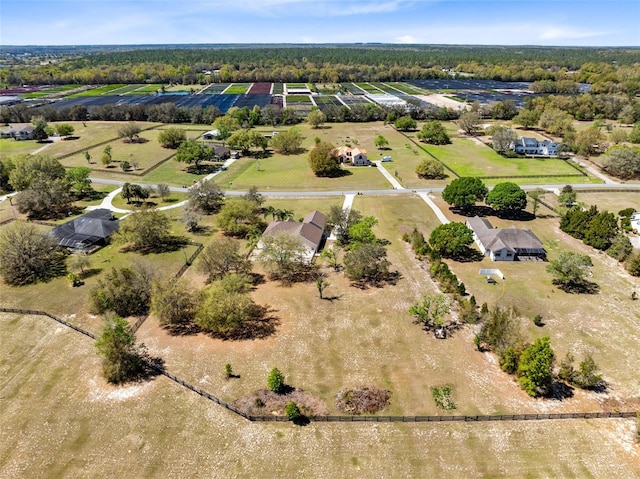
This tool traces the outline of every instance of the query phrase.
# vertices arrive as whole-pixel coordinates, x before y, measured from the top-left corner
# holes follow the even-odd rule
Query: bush
[[[285,408],[285,414],[288,419],[294,423],[300,420],[302,416],[300,409],[294,401],[290,401]]]
[[[284,376],[276,366],[270,372],[267,378],[267,385],[270,390],[278,394],[280,394],[284,391],[285,387],[285,380]]]

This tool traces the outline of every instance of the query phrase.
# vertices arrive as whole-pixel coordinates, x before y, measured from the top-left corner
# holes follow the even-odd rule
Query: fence
[[[555,413],[551,414],[524,414],[502,415],[470,415],[434,416],[354,416],[350,415],[340,416],[311,416],[306,419],[317,422],[400,422],[406,423],[439,422],[479,422],[502,421],[527,421],[550,420],[577,419],[634,418],[638,416],[638,412],[634,411],[614,412]],[[230,404],[203,390],[198,388],[148,361],[146,363],[148,368],[178,384],[246,419],[253,422],[288,422],[287,416],[250,416],[241,411]],[[91,333],[45,311],[0,307],[0,312],[33,315],[40,315],[45,316],[86,336],[95,340],[95,336]]]
[[[204,248],[204,244],[193,242],[187,243],[191,245],[196,245],[198,246],[195,252],[187,259],[185,263],[175,275],[175,278],[178,278],[182,276],[189,266],[191,266],[197,257],[201,252]]]
[[[638,412],[590,412],[588,413],[572,413],[538,414],[502,415],[448,416],[312,416],[307,418],[311,421],[320,422],[432,422],[479,422],[502,421],[526,421],[545,420],[578,419],[619,418],[633,418],[637,417]],[[283,416],[248,416],[247,419],[256,422],[284,422],[288,419]]]

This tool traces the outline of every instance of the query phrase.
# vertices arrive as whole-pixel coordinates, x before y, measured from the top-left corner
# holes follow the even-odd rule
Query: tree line
[[[634,78],[628,79],[628,72],[634,70],[633,64],[640,63],[640,50],[635,48],[498,47],[414,45],[409,46],[389,45],[368,46],[356,45],[339,46],[258,46],[239,48],[191,48],[137,49],[90,54],[57,63],[40,66],[14,66],[0,70],[0,83],[8,85],[35,84],[158,83],[205,84],[212,81],[226,82],[257,81],[297,81],[331,83],[347,81],[395,81],[405,79],[451,78],[447,70],[471,73],[480,78],[508,81],[560,80],[570,74],[572,79],[592,83],[603,81],[631,82],[637,85],[637,71]],[[617,68],[623,70],[626,75],[616,76]]]

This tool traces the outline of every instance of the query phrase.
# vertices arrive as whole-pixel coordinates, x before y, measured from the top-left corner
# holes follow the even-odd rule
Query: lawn
[[[100,365],[91,340],[42,317],[27,317],[0,315],[0,375],[5,379],[0,404],[3,426],[0,436],[0,476],[9,479],[24,477],[92,477],[96,478],[215,477],[439,477],[462,478],[497,477],[615,477],[627,479],[640,474],[640,469],[632,441],[632,421],[614,420],[538,422],[407,424],[370,424],[312,423],[306,427],[294,427],[289,423],[250,423],[162,377],[122,387],[109,386],[100,378]],[[270,460],[273,451],[278,451],[279,461]],[[217,454],[210,453],[214,443]]]
[[[39,143],[34,140],[19,140],[19,141],[9,138],[0,138],[0,158],[8,157],[18,155],[31,153],[37,149],[47,145],[44,143]]]
[[[486,257],[482,262],[462,263],[449,262],[451,268],[465,284],[480,305],[485,301],[491,306],[498,305],[502,307],[515,306],[529,318],[541,313],[546,324],[543,328],[536,328],[531,321],[526,324],[530,337],[549,335],[557,357],[561,359],[569,348],[577,357],[588,351],[592,353],[611,389],[609,395],[619,399],[637,396],[640,380],[636,372],[640,366],[640,355],[636,346],[640,340],[640,317],[636,303],[630,299],[631,291],[640,291],[640,280],[629,276],[620,264],[608,256],[589,247],[559,230],[559,219],[555,217],[539,218],[534,221],[518,222],[502,220],[492,216],[488,218],[494,227],[507,227],[514,226],[530,229],[542,240],[550,261],[555,259],[561,251],[572,251],[590,255],[594,265],[591,280],[599,285],[601,291],[595,295],[565,293],[552,284],[552,277],[546,270],[547,263],[513,262],[493,262]],[[488,284],[483,276],[478,274],[479,268],[499,268],[505,274],[505,281],[498,279],[498,284]],[[442,200],[438,198],[437,202],[450,219],[456,221],[465,221],[464,217],[451,213]],[[598,403],[607,404],[607,396],[596,396]],[[540,212],[545,215],[549,212],[544,208]]]
[[[78,138],[73,139],[58,141],[47,147],[44,154],[55,157],[78,152],[91,147],[93,145],[118,138],[118,129],[126,122],[116,122],[93,121],[89,122],[64,122],[71,124],[74,128],[73,136]],[[99,162],[102,154],[103,145],[96,150],[92,150],[90,153],[94,161]],[[160,125],[159,123],[136,122],[143,129]],[[84,165],[86,165],[86,160],[82,154]]]
[[[272,206],[278,209],[284,209],[293,211],[293,219],[298,220],[302,218],[308,213],[315,210],[321,211],[325,215],[329,213],[331,206],[337,205],[341,207],[344,202],[344,196],[329,196],[327,197],[301,198],[273,198],[269,197],[263,206],[264,207]],[[267,217],[267,221],[271,221],[272,217]]]
[[[124,92],[127,95],[154,94],[158,91],[165,85],[161,84],[149,84],[147,85],[139,85],[136,89]],[[123,92],[119,92],[117,93],[122,94]]]
[[[102,165],[101,159],[105,145],[88,149],[92,159],[91,168],[108,171],[119,168],[120,162],[125,161],[138,163],[137,172],[141,172],[174,154],[175,150],[163,148],[158,142],[159,131],[154,129],[141,132],[139,137],[146,142],[127,143],[122,139],[115,140],[107,144],[113,148],[111,154],[113,163],[108,168]],[[87,162],[83,152],[62,159],[61,162],[65,167],[82,166],[87,166]]]
[[[312,102],[309,95],[286,95],[285,99],[287,104],[292,103],[301,104],[299,103],[306,104],[312,104]]]
[[[452,144],[443,146],[422,144],[422,148],[428,153],[441,161],[460,176],[520,177],[549,175],[558,176],[568,176],[579,175],[579,171],[567,164],[567,160],[549,159],[511,158],[504,158],[485,145],[479,145],[470,139],[460,138],[452,138]],[[557,182],[551,179],[538,178],[537,182]],[[581,175],[575,181],[588,182],[588,178]]]

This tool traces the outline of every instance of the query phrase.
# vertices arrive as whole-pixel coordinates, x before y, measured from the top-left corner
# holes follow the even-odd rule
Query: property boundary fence
[[[182,276],[189,266],[191,266],[197,257],[202,251],[204,249],[204,245],[202,243],[191,242],[187,243],[191,245],[196,245],[197,247],[196,251],[187,259],[185,263],[175,275],[175,278],[178,278]]]
[[[401,422],[405,423],[440,422],[479,422],[502,421],[528,421],[551,420],[578,419],[634,418],[638,416],[637,411],[618,411],[614,412],[555,413],[551,414],[523,414],[501,415],[467,415],[433,416],[355,416],[348,415],[342,416],[310,416],[306,419],[316,422]],[[178,384],[246,419],[253,422],[288,422],[287,416],[254,416],[248,415],[228,403],[205,391],[200,389],[150,362],[146,362],[147,366],[152,370]],[[36,315],[45,316],[86,336],[95,340],[95,335],[56,316],[44,311],[13,308],[0,307],[0,312],[19,314]]]

